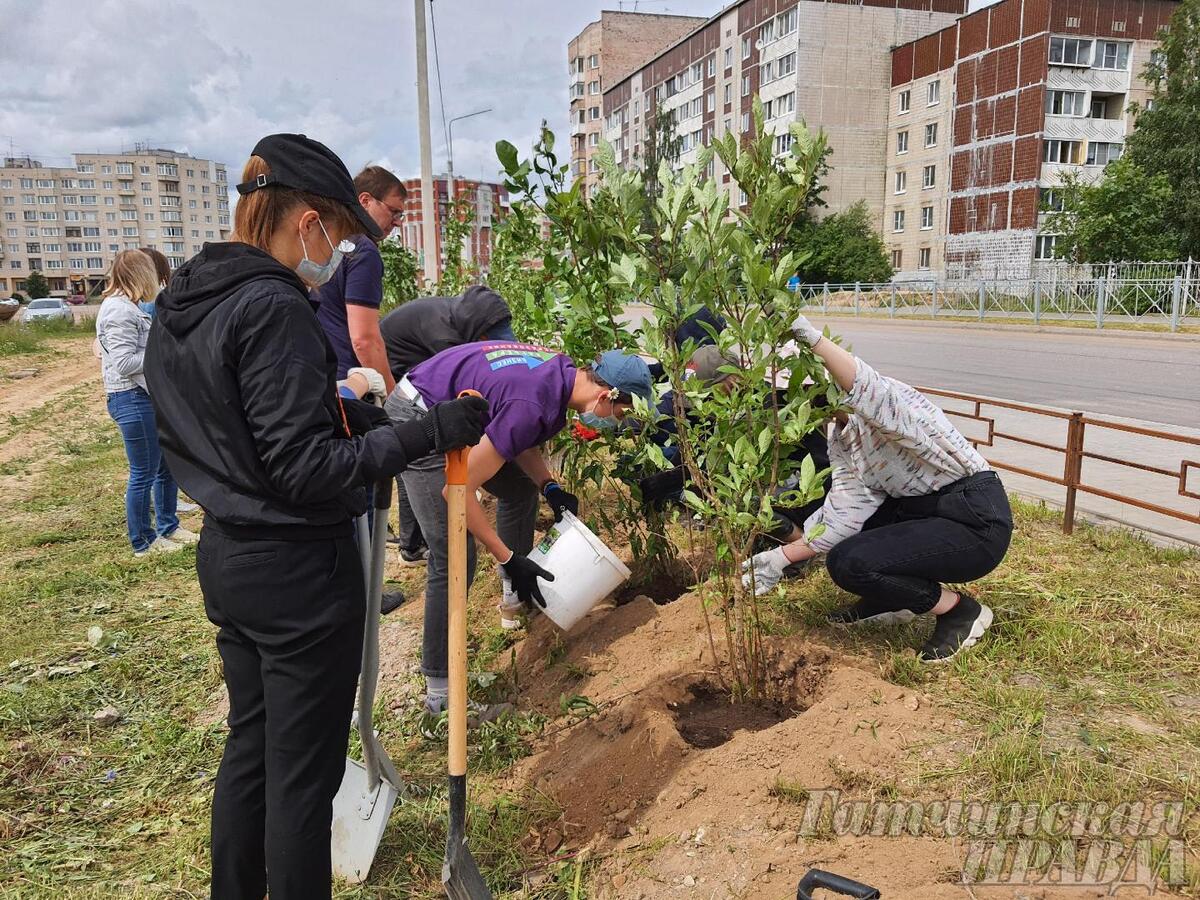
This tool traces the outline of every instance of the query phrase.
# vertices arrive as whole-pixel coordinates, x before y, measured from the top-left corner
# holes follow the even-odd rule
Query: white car
[[[21,313],[21,322],[26,323],[41,321],[63,320],[69,322],[74,322],[74,314],[64,299],[55,297],[32,299]]]

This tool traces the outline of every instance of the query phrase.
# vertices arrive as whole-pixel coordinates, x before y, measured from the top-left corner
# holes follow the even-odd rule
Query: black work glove
[[[439,453],[477,444],[484,432],[484,417],[488,409],[488,402],[482,397],[469,396],[436,404],[429,411],[423,422],[425,433],[432,443],[433,451]]]
[[[381,408],[369,403],[357,399],[342,398],[341,403],[351,435],[356,436],[361,436],[376,428],[391,425],[389,417]]]
[[[579,511],[579,502],[577,496],[564,490],[557,482],[550,481],[544,486],[542,491],[543,495],[554,514],[556,523],[561,521],[564,509],[577,516]]]
[[[547,607],[537,581],[539,577],[551,582],[555,580],[555,576],[524,556],[519,555],[514,552],[508,562],[500,564],[505,574],[510,580],[520,600],[526,604],[536,602],[543,610]]]

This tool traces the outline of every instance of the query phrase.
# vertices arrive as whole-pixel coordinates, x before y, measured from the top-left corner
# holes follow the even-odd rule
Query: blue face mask
[[[600,416],[594,410],[602,398],[598,398],[591,411],[583,412],[580,416],[580,421],[587,427],[600,431],[609,432],[615,431],[620,427],[620,422],[617,417],[612,415],[606,416]]]
[[[314,287],[319,287],[327,283],[332,277],[345,254],[354,248],[348,241],[343,241],[335,248],[322,224],[318,218],[318,223],[325,238],[331,249],[331,256],[328,262],[322,266],[310,260],[302,235],[301,242],[304,258],[297,266],[295,271],[302,280]]]

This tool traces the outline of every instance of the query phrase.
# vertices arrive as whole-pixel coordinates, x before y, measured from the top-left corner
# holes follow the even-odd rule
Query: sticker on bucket
[[[624,563],[577,518],[568,511],[564,511],[562,519],[543,537],[529,558],[555,575],[555,582],[540,581],[546,603],[545,614],[563,630],[569,630],[597,604],[628,579],[631,573]]]

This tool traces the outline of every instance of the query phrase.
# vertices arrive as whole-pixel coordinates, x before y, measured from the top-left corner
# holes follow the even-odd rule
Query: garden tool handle
[[[466,610],[467,590],[466,489],[469,448],[464,447],[446,453],[446,472],[448,523],[448,661],[449,690],[448,741],[448,771],[450,776],[465,776],[467,769],[467,631]],[[475,391],[463,391],[457,396],[478,395]]]
[[[830,872],[818,869],[812,869],[802,878],[797,891],[797,900],[812,900],[810,891],[820,888],[851,897],[855,900],[878,900],[882,895],[877,889]]]

